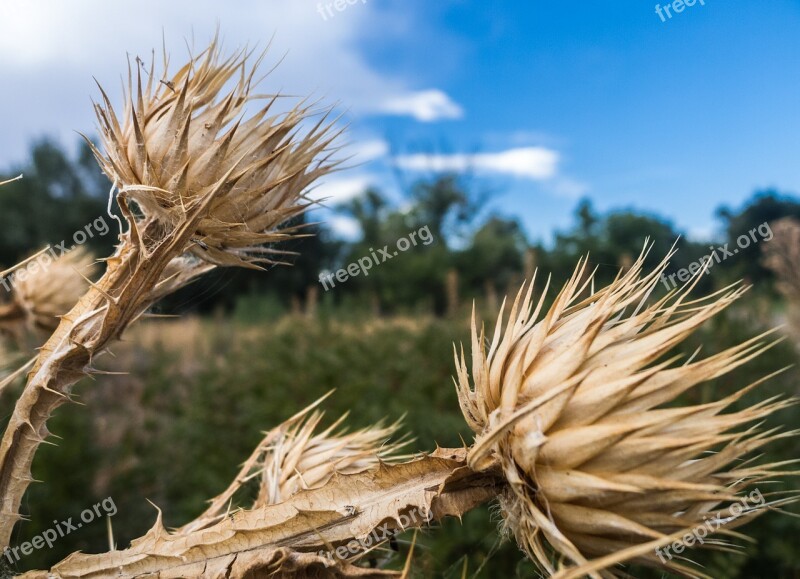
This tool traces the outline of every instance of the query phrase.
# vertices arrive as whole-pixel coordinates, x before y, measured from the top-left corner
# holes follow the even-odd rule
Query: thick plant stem
[[[203,207],[198,207],[183,226],[157,239],[148,234],[148,226],[142,227],[142,236],[133,220],[131,230],[124,234],[115,254],[107,260],[106,272],[62,319],[56,330],[41,349],[35,364],[27,376],[27,383],[14,409],[0,445],[0,549],[8,546],[14,525],[20,519],[19,506],[31,480],[31,466],[36,450],[49,434],[46,423],[54,410],[70,399],[72,385],[92,371],[91,362],[160,296],[188,281],[197,273],[202,273],[205,269],[185,269],[168,278],[163,277],[170,263],[183,252]],[[121,206],[127,214],[127,208],[122,201]]]
[[[27,383],[16,404],[0,446],[0,545],[7,546],[15,523],[21,518],[18,511],[23,496],[31,480],[30,469],[37,448],[49,435],[46,422],[54,410],[69,399],[71,387],[85,375],[93,354],[97,352],[111,336],[102,336],[111,329],[106,321],[119,315],[107,297],[109,291],[118,286],[129,270],[128,263],[132,256],[120,256],[119,260],[109,263],[109,270],[96,285],[92,287],[68,314],[64,315],[57,329],[45,344],[28,376]],[[122,329],[114,327],[115,334]]]
[[[300,492],[281,503],[251,510],[236,511],[217,524],[187,533],[169,533],[162,527],[160,515],[153,529],[126,549],[97,555],[73,554],[47,572],[30,572],[23,577],[74,578],[158,576],[162,579],[195,576],[244,577],[256,573],[298,577],[354,577],[386,575],[384,571],[368,570],[351,565],[352,561],[401,530],[423,526],[448,516],[460,516],[501,493],[506,485],[500,472],[492,469],[478,473],[466,467],[466,449],[438,449],[435,453],[409,462],[393,465],[381,464],[379,468],[356,474],[335,476],[325,487]]]

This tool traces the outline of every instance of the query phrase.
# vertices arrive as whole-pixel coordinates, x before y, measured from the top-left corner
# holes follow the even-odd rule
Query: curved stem
[[[129,549],[93,555],[75,553],[48,571],[29,572],[23,578],[80,578],[157,576],[163,578],[197,576],[242,577],[251,573],[274,574],[302,572],[311,576],[311,571],[325,571],[316,576],[343,577],[376,577],[397,574],[352,566],[353,561],[402,530],[424,526],[449,516],[460,516],[502,493],[506,484],[500,472],[494,468],[478,473],[466,467],[466,449],[440,449],[431,455],[396,465],[381,464],[379,468],[356,474],[336,476],[322,487],[297,493],[282,503],[233,513],[215,525],[194,531],[169,533],[162,527],[160,513],[155,526],[143,537],[134,541]]]

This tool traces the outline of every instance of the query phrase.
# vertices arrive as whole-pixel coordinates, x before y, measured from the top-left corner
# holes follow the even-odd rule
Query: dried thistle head
[[[769,243],[762,246],[764,265],[776,275],[776,287],[787,300],[787,328],[797,347],[800,348],[800,221],[794,218],[787,217],[772,223],[770,228],[773,234],[773,238]]]
[[[279,226],[302,212],[310,204],[303,192],[319,177],[334,169],[328,149],[335,137],[325,115],[308,128],[315,114],[313,107],[300,103],[286,113],[272,113],[278,97],[255,94],[255,77],[261,57],[250,66],[251,51],[243,50],[223,59],[217,39],[170,78],[157,79],[152,65],[143,82],[141,61],[136,60],[136,81],[130,73],[122,118],[118,118],[104,92],[102,105],[95,105],[105,154],[93,149],[104,171],[119,189],[120,206],[133,227],[145,238],[159,239],[167,232],[181,228],[195,211],[200,211],[199,219],[192,226],[190,250],[199,257],[214,264],[254,267],[256,263],[271,262],[269,256],[280,252],[263,246],[284,239],[296,230]],[[260,108],[253,115],[247,106]]]
[[[211,506],[196,520],[182,528],[181,532],[191,532],[216,522],[226,514],[236,492],[255,478],[258,482],[258,494],[251,508],[280,503],[302,490],[323,487],[336,474],[354,474],[369,470],[384,462],[391,462],[403,458],[398,451],[411,441],[402,438],[395,442],[388,442],[401,426],[399,422],[386,426],[379,424],[350,433],[345,426],[346,414],[322,431],[316,432],[325,413],[315,409],[328,396],[325,396],[268,432],[245,463],[231,486],[223,493],[211,501]]]
[[[327,483],[334,474],[354,474],[376,467],[380,461],[394,460],[405,442],[387,443],[400,426],[396,423],[388,426],[378,425],[349,433],[344,425],[349,415],[345,414],[323,431],[316,432],[324,415],[323,411],[313,411],[284,424],[279,430],[269,433],[258,451],[260,455],[253,473],[260,480],[259,494],[254,507],[280,503],[300,490],[320,487]]]
[[[33,259],[37,266],[18,270],[13,281],[12,303],[5,308],[3,317],[12,317],[12,311],[21,316],[30,324],[38,328],[51,331],[58,325],[59,316],[67,313],[77,302],[89,287],[88,279],[95,275],[97,269],[94,257],[83,248],[77,248],[53,259],[46,253],[37,254],[39,258]]]
[[[504,328],[502,310],[489,349],[473,320],[471,365],[463,351],[457,356],[457,390],[465,418],[477,436],[468,460],[478,470],[499,464],[510,487],[500,501],[506,525],[529,556],[548,572],[557,573],[556,558],[566,562],[565,576],[615,577],[615,564],[633,562],[701,576],[677,558],[661,559],[654,550],[678,539],[713,515],[725,518],[723,534],[786,499],[752,505],[739,514],[733,505],[739,495],[759,481],[782,474],[776,464],[753,466],[739,460],[773,440],[792,434],[747,427],[791,403],[772,399],[736,412],[723,412],[762,381],[750,385],[718,401],[694,406],[665,407],[682,393],[739,367],[771,346],[760,336],[708,358],[676,364],[679,357],[668,357],[670,351],[707,320],[740,296],[745,289],[734,286],[703,299],[688,299],[693,283],[647,305],[667,261],[648,274],[642,273],[645,253],[610,285],[594,293],[587,292],[592,280],[583,261],[540,321],[546,289],[533,309],[533,283],[519,292]]]
[[[788,217],[772,223],[770,228],[773,233],[773,239],[767,244],[763,244],[764,265],[775,273],[778,280],[777,288],[792,304],[800,304],[800,220]]]

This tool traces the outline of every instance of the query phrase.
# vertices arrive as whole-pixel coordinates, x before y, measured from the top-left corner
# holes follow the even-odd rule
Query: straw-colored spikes
[[[752,427],[792,402],[771,399],[735,412],[724,412],[763,381],[759,381],[708,404],[684,407],[671,405],[681,394],[738,368],[771,346],[762,335],[708,358],[679,363],[672,350],[697,328],[740,296],[744,289],[734,286],[706,298],[689,300],[693,284],[648,303],[667,264],[666,260],[650,273],[643,273],[644,252],[628,271],[602,290],[589,293],[592,277],[583,261],[543,316],[546,289],[534,308],[532,283],[519,291],[504,328],[502,311],[489,347],[473,320],[471,364],[463,352],[457,356],[457,387],[462,409],[477,438],[468,460],[478,470],[500,463],[510,489],[500,498],[507,528],[514,533],[519,544],[546,572],[613,577],[618,563],[633,561],[691,575],[691,571],[676,559],[661,560],[655,550],[714,515],[728,513],[723,533],[763,512],[771,504],[767,499],[737,515],[727,512],[737,497],[760,481],[783,474],[775,464],[750,469],[738,461],[779,437],[793,435]],[[606,557],[593,566],[594,557]]]

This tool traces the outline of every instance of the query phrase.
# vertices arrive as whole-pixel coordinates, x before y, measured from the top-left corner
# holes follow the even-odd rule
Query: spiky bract
[[[38,258],[33,260],[34,267],[20,268],[13,277],[12,296],[13,304],[29,324],[38,328],[53,331],[58,324],[60,316],[67,313],[77,302],[89,287],[89,280],[97,270],[95,258],[83,248],[77,248],[53,259],[48,253],[41,253]]]

